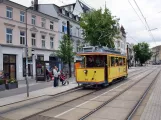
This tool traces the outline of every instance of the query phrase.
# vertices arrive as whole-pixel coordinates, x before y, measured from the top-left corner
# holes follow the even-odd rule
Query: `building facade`
[[[118,39],[114,39],[114,41],[115,49],[121,52],[121,54],[126,54],[127,50],[126,49],[126,37],[125,28],[124,30],[123,26],[120,27],[120,31],[119,38]]]
[[[14,78],[18,80],[23,80],[25,76],[26,70],[25,68],[26,64],[26,53],[25,55],[26,39],[28,44],[30,55],[31,55],[28,62],[28,75],[32,77],[36,77],[36,60],[49,61],[53,56],[54,51],[58,49],[59,38],[58,33],[59,25],[58,27],[59,21],[59,19],[55,17],[48,15],[45,14],[38,11],[34,8],[26,8],[26,7],[10,1],[8,0],[1,0],[0,7],[0,35],[1,33],[0,42],[0,70],[3,70],[5,74],[8,78]],[[27,23],[27,28],[26,25],[26,21]],[[26,13],[27,10],[27,15]]]
[[[70,35],[74,48],[74,52],[77,52],[79,48],[80,45],[81,47],[84,43],[83,34],[82,36],[83,30],[79,24],[80,16],[81,14],[86,12],[90,10],[90,8],[79,0],[77,0],[76,3],[70,4],[63,6],[58,6],[54,4],[39,4],[39,11],[57,18],[59,19],[59,40],[62,40],[62,36],[65,34],[67,34],[67,22],[69,22],[70,26]]]
[[[135,61],[135,56],[133,48],[134,45],[127,42],[126,45],[126,50],[128,45],[128,56],[129,66],[134,66],[136,64]]]
[[[161,64],[161,45],[158,46],[154,47],[151,49],[151,50],[153,54],[150,61],[151,62],[154,64]]]

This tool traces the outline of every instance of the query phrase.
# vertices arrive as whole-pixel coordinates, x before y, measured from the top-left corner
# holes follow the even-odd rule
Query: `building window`
[[[35,25],[36,23],[36,16],[32,15],[32,25]]]
[[[41,20],[41,27],[45,28],[46,22],[46,21],[43,17]]]
[[[45,48],[45,36],[43,35],[41,36],[42,42],[42,47]]]
[[[12,19],[13,17],[13,8],[9,7],[7,7],[6,10],[6,14],[7,18]]]
[[[70,35],[72,35],[72,26],[70,26]]]
[[[50,37],[50,48],[53,49],[54,47],[54,38],[52,37]]]
[[[31,34],[32,46],[36,46],[36,34],[33,33]]]
[[[25,45],[25,32],[21,31],[20,32],[20,43],[21,45]]]
[[[62,26],[62,32],[65,33],[66,29],[66,28],[63,24]]]
[[[25,14],[22,10],[20,13],[20,22],[25,22]]]
[[[9,28],[6,28],[6,42],[8,43],[12,43],[12,34],[13,30]]]
[[[54,22],[52,21],[50,21],[50,30],[54,30]]]
[[[76,36],[79,37],[79,28],[76,28]]]

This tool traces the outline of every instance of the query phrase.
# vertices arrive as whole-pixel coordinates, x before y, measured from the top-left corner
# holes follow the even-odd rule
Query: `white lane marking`
[[[58,118],[60,116],[65,114],[83,105],[89,102],[98,98],[103,95],[108,93],[124,85],[132,81],[133,80],[130,80],[126,82],[110,90],[105,92],[100,95],[97,96],[93,98],[88,100],[88,101],[82,103],[70,109],[55,116],[53,117]],[[140,76],[136,76],[135,78],[137,78],[142,75],[138,75]]]
[[[103,94],[96,96],[96,97],[89,100],[78,105],[68,110],[57,115],[54,117],[56,118],[69,112],[87,103],[98,98],[103,95],[108,93],[109,92],[114,90],[128,83],[128,82],[132,82],[131,81],[127,81],[127,82],[120,85],[108,91],[103,93]]]

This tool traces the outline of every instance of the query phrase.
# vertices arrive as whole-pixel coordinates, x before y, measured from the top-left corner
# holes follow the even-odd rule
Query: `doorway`
[[[7,79],[12,79],[10,78],[16,79],[16,55],[12,55],[4,54],[3,57],[3,68],[4,74]]]

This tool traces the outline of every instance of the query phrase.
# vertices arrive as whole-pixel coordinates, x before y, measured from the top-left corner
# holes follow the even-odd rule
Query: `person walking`
[[[57,87],[58,85],[58,78],[59,74],[57,66],[55,66],[53,70],[54,79],[53,84],[54,87]]]
[[[46,77],[48,83],[49,81],[49,72],[46,68]]]

